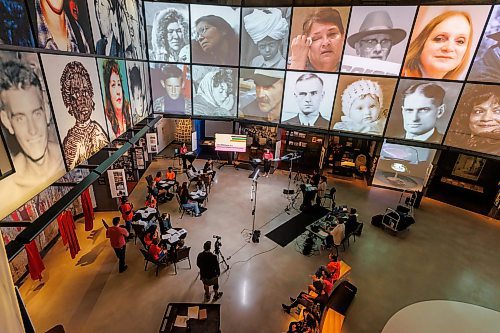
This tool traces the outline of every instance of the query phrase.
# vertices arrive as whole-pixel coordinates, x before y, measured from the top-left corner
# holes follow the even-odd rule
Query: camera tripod
[[[298,188],[295,190],[295,194],[291,195],[288,196],[289,204],[285,207],[284,211],[289,215],[290,214],[289,211],[293,209],[297,210],[297,208],[295,206],[296,201],[298,197],[301,193],[301,192]]]
[[[229,266],[225,258],[220,249],[220,248],[222,245],[220,242],[220,240],[217,240],[215,244],[215,248],[214,252],[217,256],[217,257],[219,264],[224,264],[226,267],[225,271],[229,270]]]

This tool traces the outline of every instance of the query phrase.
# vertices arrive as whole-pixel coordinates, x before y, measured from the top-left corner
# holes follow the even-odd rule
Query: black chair
[[[323,197],[322,207],[325,204],[326,200],[330,200],[331,202],[331,206],[334,206],[335,202],[335,197],[336,189],[337,188],[333,187],[331,189],[327,191]]]
[[[134,245],[136,245],[137,238],[139,238],[141,241],[142,243],[142,240],[144,232],[144,226],[139,224],[136,224],[132,223],[132,228],[134,231]]]
[[[158,260],[157,260],[147,251],[143,249],[140,249],[141,252],[145,260],[145,267],[144,269],[146,272],[149,261],[150,262],[157,266],[156,267],[156,276],[158,276],[159,270],[162,265],[168,266],[168,257],[169,256],[165,255],[163,257]]]
[[[363,227],[363,223],[361,222],[359,222],[356,228],[352,233],[351,235],[352,235],[355,243],[356,240],[356,236],[360,237]]]
[[[186,213],[190,214],[194,212],[191,209],[187,208],[184,207],[181,202],[180,198],[178,194],[175,194],[177,201],[179,205],[179,211],[181,214],[180,219],[182,219],[183,215]]]
[[[174,269],[176,275],[177,273],[177,269],[176,264],[184,260],[188,260],[189,265],[189,269],[191,269],[190,254],[190,247],[183,247],[183,248],[176,250],[178,251],[173,252],[173,256],[171,257],[169,262],[174,264]]]
[[[145,177],[146,182],[147,180],[148,187],[151,187],[153,182],[153,178],[152,175],[149,175]]]

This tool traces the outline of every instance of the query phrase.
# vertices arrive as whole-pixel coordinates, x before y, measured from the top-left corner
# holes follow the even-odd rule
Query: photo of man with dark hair
[[[33,22],[36,29],[38,45],[39,48],[64,51],[79,53],[91,53],[93,50],[91,37],[86,34],[79,21],[75,20],[67,0],[34,0],[28,2]],[[79,19],[87,18],[87,9],[86,2],[77,2],[78,10],[77,10]],[[89,30],[90,26],[86,20],[87,26],[84,28]]]
[[[127,61],[126,65],[127,65],[129,88],[131,104],[132,122],[136,124],[146,117],[149,114],[150,108],[149,74],[146,62],[139,62]]]
[[[155,80],[160,82],[155,84],[161,91],[158,95],[154,94],[154,101],[153,108],[154,112],[158,112],[172,114],[185,115],[191,113],[190,88],[190,83],[187,79],[189,76],[189,66],[185,65],[167,64],[151,64],[150,65],[155,67]]]
[[[51,121],[51,113],[47,103],[47,97],[43,92],[41,80],[32,67],[19,60],[0,62],[0,119],[3,126],[2,130],[7,140],[8,149],[13,161],[16,173],[0,181],[0,219],[5,216],[59,178],[66,172],[62,155],[55,131],[55,127]]]
[[[95,15],[92,18],[94,38],[96,42],[95,46],[96,50],[96,54],[117,57],[124,57],[124,52],[121,40],[119,27],[118,24],[118,15],[117,0],[94,0],[89,2],[90,9],[94,9],[90,11]]]
[[[22,0],[0,0],[0,44],[16,45],[19,46],[34,47],[34,41],[24,1]]]

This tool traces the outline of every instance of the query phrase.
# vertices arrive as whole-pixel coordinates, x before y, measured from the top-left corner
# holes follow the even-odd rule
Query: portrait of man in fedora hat
[[[240,109],[239,116],[241,118],[271,122],[278,122],[280,117],[282,101],[284,78],[284,72],[280,71],[263,69],[242,69],[240,81],[240,107],[246,105]]]
[[[344,53],[342,72],[355,72],[367,74],[388,74],[397,75],[403,60],[405,48],[408,38],[408,32],[411,28],[411,23],[415,13],[415,7],[406,6],[402,7],[387,8],[379,7],[354,7],[347,37],[347,44]],[[405,20],[401,19],[405,16]]]

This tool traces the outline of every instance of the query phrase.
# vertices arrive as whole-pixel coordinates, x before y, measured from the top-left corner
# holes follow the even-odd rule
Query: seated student
[[[190,209],[194,210],[195,214],[195,218],[201,216],[200,210],[198,202],[190,200],[189,192],[187,184],[187,182],[183,182],[181,187],[179,189],[178,193],[181,204],[185,209]]]
[[[206,187],[205,183],[200,179],[199,178],[196,184],[196,191],[190,192],[190,198],[195,201],[199,203],[202,206],[205,201],[207,196]]]
[[[333,284],[337,281],[340,276],[340,263],[341,262],[337,261],[337,256],[333,254],[330,254],[329,257],[330,261],[327,265],[323,265],[319,267],[317,271],[315,273],[316,278],[318,279],[327,280],[331,282]]]
[[[143,238],[143,241],[146,248],[149,248],[152,243],[154,239],[158,239],[157,230],[157,226],[155,225],[151,225],[146,231]]]
[[[159,245],[158,247],[159,242],[157,238],[153,239],[148,249],[148,253],[152,256],[153,256],[155,260],[161,260],[167,253],[166,249],[162,249]]]
[[[176,178],[176,174],[172,167],[168,167],[168,169],[166,173],[166,180],[174,180],[175,182]]]
[[[216,172],[213,167],[213,161],[210,157],[205,164],[203,169],[203,173],[211,175],[212,179],[214,179],[216,174]]]
[[[296,299],[292,298],[289,299],[293,302],[289,305],[282,304],[282,309],[289,314],[291,309],[301,304],[307,308],[310,308],[314,304],[319,304],[321,312],[322,312],[328,301],[328,296],[325,292],[323,288],[323,284],[320,280],[313,282],[313,284],[318,294],[314,297],[305,292],[301,292]]]
[[[315,315],[306,308],[305,308],[303,312],[303,319],[300,321],[294,321],[289,324],[289,328],[287,333],[311,333],[316,332],[316,328],[319,326],[319,322]]]
[[[161,182],[161,173],[159,170],[156,174],[156,176],[153,180],[156,185],[160,180]]]
[[[341,245],[342,241],[345,237],[345,225],[342,219],[338,219],[338,224],[330,231],[330,235],[333,237],[333,241],[334,245],[338,246]]]
[[[195,168],[192,164],[187,170],[186,173],[190,181],[197,181],[199,179],[198,177],[200,174]]]
[[[167,233],[167,230],[171,229],[172,227],[170,219],[170,214],[168,213],[163,213],[160,218],[159,220],[160,232],[163,235]]]
[[[145,206],[148,207],[156,209],[157,207],[157,200],[156,200],[154,195],[150,193],[150,194],[147,195],[146,199]]]
[[[314,169],[316,170],[313,170],[313,174],[314,175],[310,176],[309,182],[310,180],[310,184],[317,187],[319,184],[321,177],[321,176],[318,170]]]
[[[323,290],[324,288],[326,295],[330,295],[333,290],[333,284],[330,279],[325,277],[325,275],[318,277],[316,275],[312,275],[311,277],[313,281],[313,283],[309,285],[308,286],[308,292],[313,291],[317,293],[318,293],[318,291],[314,285],[315,280],[316,281],[321,281],[323,285]]]
[[[345,223],[345,234],[348,235],[352,234],[356,229],[357,229],[358,225],[363,224],[357,222],[357,213],[356,215],[357,210],[355,208],[351,208],[350,213]]]

